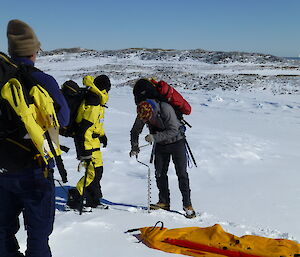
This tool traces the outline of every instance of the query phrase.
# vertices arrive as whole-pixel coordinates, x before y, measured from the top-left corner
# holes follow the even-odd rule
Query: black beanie
[[[99,76],[94,79],[94,83],[97,87],[98,89],[102,91],[102,90],[106,90],[107,92],[111,89],[111,85],[110,80],[107,75],[101,75]]]
[[[138,105],[141,101],[145,101],[147,99],[160,99],[158,92],[155,86],[147,79],[139,79],[135,84],[133,90],[134,97],[136,105],[137,103]]]

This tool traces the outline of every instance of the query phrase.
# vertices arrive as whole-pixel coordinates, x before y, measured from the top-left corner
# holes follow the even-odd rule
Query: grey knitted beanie
[[[40,43],[36,35],[33,30],[29,25],[22,21],[15,19],[14,20],[10,20],[7,26],[8,51],[9,55],[12,56],[16,56],[20,57],[31,56],[36,53],[37,53],[40,48]]]

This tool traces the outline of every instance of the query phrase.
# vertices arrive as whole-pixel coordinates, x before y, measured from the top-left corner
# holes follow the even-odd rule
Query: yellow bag
[[[38,84],[23,86],[18,78],[19,71],[17,66],[13,63],[10,60],[6,55],[0,54],[1,65],[5,66],[7,71],[6,74],[2,74],[0,87],[1,91],[0,94],[1,96],[0,101],[9,105],[14,111],[16,115],[22,122],[30,138],[37,150],[37,151],[47,165],[49,159],[61,154],[61,152],[58,137],[59,133],[59,125],[53,103],[53,100],[45,89]],[[50,141],[54,148],[54,153],[50,148]]]
[[[149,227],[139,228],[140,233],[137,237],[149,247],[167,252],[187,255],[191,256],[218,257],[228,256],[233,257],[291,257],[300,256],[300,244],[290,240],[284,239],[273,239],[264,237],[249,235],[238,237],[232,234],[225,232],[219,223],[216,225],[204,228],[196,227],[190,227],[171,229],[156,227]]]

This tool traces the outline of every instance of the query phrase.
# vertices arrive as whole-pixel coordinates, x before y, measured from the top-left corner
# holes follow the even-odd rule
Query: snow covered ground
[[[238,235],[251,234],[275,238],[283,238],[300,241],[299,217],[300,213],[300,177],[299,173],[300,155],[300,101],[299,94],[275,94],[271,89],[235,90],[223,90],[219,88],[212,90],[196,90],[177,88],[192,105],[193,111],[186,119],[193,127],[187,129],[187,138],[198,165],[189,169],[193,205],[199,216],[190,220],[178,214],[161,211],[154,211],[150,213],[130,207],[115,206],[108,210],[95,210],[91,213],[86,213],[81,216],[73,212],[61,212],[61,205],[65,200],[60,196],[63,191],[57,183],[57,208],[55,225],[50,242],[54,257],[94,257],[171,256],[171,254],[151,249],[140,243],[132,235],[123,233],[129,229],[154,225],[158,221],[163,221],[166,228],[174,228],[192,226],[206,227],[219,223],[228,232]],[[101,182],[105,199],[115,202],[147,206],[147,168],[128,155],[130,150],[129,133],[135,117],[135,107],[132,94],[132,89],[128,86],[121,87],[112,86],[105,119],[105,127],[108,140],[108,147],[103,149],[104,175]],[[41,57],[36,66],[52,74],[61,85],[65,80],[72,78],[81,83],[80,75],[105,71],[115,85],[139,78],[131,75],[122,79],[103,67],[109,63],[111,59],[91,58],[80,58],[76,59],[66,56],[61,62],[48,61],[56,57]],[[69,181],[65,186],[74,186],[83,174],[77,172],[77,162],[72,140],[68,138],[61,138],[62,144],[71,147],[70,153],[62,155],[69,174]],[[182,211],[181,199],[174,167],[170,164],[169,177],[171,196],[171,209]],[[152,147],[148,146],[141,149],[139,160],[148,164]],[[151,164],[152,190],[152,202],[157,202],[157,191],[154,178],[154,169]],[[244,73],[255,72],[252,64],[235,65]],[[22,251],[26,244],[26,233],[22,228],[18,234]],[[269,67],[267,72],[274,74],[289,74],[289,71]],[[136,62],[150,73],[151,65],[146,62]],[[140,138],[140,144],[146,144],[143,138],[147,133],[146,128]],[[211,70],[222,73],[217,65],[211,65]],[[177,67],[185,70],[185,63],[176,63]],[[128,66],[122,71],[129,74]],[[230,73],[230,69],[226,66],[226,73]],[[290,74],[296,74],[293,69]]]

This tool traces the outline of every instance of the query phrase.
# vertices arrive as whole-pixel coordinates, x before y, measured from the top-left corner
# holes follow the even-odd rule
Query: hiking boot
[[[195,218],[196,216],[196,214],[192,206],[192,205],[188,206],[184,206],[183,209],[185,212],[185,217],[188,218]]]
[[[65,204],[64,211],[73,211],[77,212],[78,210],[80,213],[80,206],[76,206],[77,207],[75,208],[71,208],[70,206],[66,205]],[[82,208],[82,212],[85,213],[92,212],[92,207],[83,206]],[[72,206],[72,207],[76,207],[74,206]]]
[[[159,203],[154,204],[150,204],[150,210],[156,210],[161,209],[166,210],[170,210],[170,205],[165,203],[157,202]]]
[[[96,208],[98,209],[102,209],[106,210],[109,209],[109,206],[105,204],[99,203],[101,204],[98,204]]]

